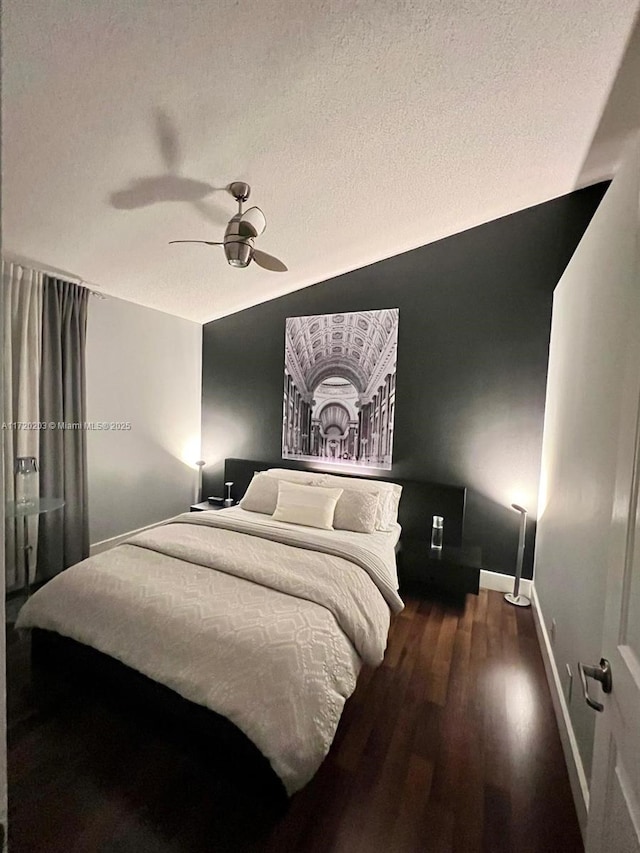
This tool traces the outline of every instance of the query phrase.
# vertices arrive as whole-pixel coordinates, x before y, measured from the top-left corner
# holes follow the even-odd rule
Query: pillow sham
[[[399,484],[391,483],[392,489],[391,496],[389,500],[388,511],[387,525],[385,529],[391,529],[394,525],[398,523],[398,517],[399,505],[402,492],[402,488]]]
[[[344,490],[339,488],[318,488],[313,485],[306,485],[281,481],[278,484],[278,495],[276,508],[272,516],[274,520],[286,522],[329,530],[333,529],[333,521],[337,502]]]
[[[337,476],[326,474],[320,485],[331,488],[340,487],[351,490],[363,491],[369,493],[377,493],[379,497],[379,502],[376,514],[376,530],[389,530],[397,520],[398,507],[402,489],[400,485],[385,481]]]
[[[368,534],[374,533],[376,529],[376,518],[380,497],[378,493],[374,493],[349,489],[347,488],[340,497],[336,505],[333,523],[334,528]]]
[[[321,482],[327,475],[323,472],[302,471],[286,469],[276,469],[267,469],[264,473],[278,480],[289,482],[299,483],[307,485],[313,482]]]
[[[253,477],[239,505],[244,510],[272,515],[276,508],[278,496],[278,480],[272,477],[267,476],[266,472],[256,472]]]

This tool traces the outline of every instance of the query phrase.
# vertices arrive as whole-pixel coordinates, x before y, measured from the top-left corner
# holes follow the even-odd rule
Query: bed
[[[20,612],[16,627],[67,639],[120,662],[190,702],[223,716],[246,735],[270,764],[290,796],[310,780],[330,748],[345,701],[353,692],[362,663],[377,666],[383,660],[391,614],[401,610],[394,553],[402,529],[396,520],[401,486],[369,481],[365,487],[317,474],[282,471],[255,473],[272,500],[275,481],[276,507],[284,516],[259,510],[260,500],[251,504],[251,483],[240,506],[217,511],[183,514],[66,570],[35,593]],[[340,505],[348,528],[319,527],[299,522],[315,518],[316,507],[303,507],[306,500],[326,503],[334,499],[332,522]],[[365,496],[378,494],[374,516]],[[382,492],[389,512],[381,518]],[[286,507],[285,492],[294,504]],[[287,520],[291,511],[298,521]]]

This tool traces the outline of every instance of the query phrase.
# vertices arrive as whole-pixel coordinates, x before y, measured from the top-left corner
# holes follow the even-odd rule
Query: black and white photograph
[[[286,318],[282,450],[282,458],[319,459],[327,462],[390,470],[392,462],[399,308]]]

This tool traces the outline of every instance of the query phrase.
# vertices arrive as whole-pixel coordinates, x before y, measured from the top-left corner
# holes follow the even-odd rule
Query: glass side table
[[[66,504],[63,498],[40,498],[32,501],[23,503],[12,501],[6,503],[6,518],[23,518],[23,541],[25,576],[23,590],[28,598],[30,594],[29,561],[29,557],[33,546],[29,542],[28,520],[30,516],[38,515],[56,510],[61,508]]]

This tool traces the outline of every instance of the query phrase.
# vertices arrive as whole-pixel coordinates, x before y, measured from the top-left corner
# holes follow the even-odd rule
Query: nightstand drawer
[[[469,548],[465,549],[446,547],[439,551],[431,550],[429,542],[417,540],[401,541],[401,549],[398,558],[398,565],[400,585],[400,593],[404,590],[419,593],[433,591],[438,591],[453,595],[478,594],[481,565],[481,548]]]

